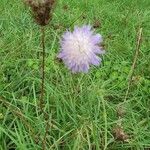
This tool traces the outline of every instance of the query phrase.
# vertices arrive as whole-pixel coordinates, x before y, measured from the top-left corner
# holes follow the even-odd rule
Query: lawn
[[[0,3],[0,150],[98,150],[150,150],[150,41],[150,0],[58,0],[54,7],[52,20],[46,27],[46,55],[45,82],[44,113],[39,112],[39,100],[41,89],[41,57],[38,55],[42,52],[40,40],[41,36],[39,27],[34,21],[27,6],[22,1],[16,0],[1,0]],[[106,51],[101,65],[97,67],[91,66],[90,71],[86,74],[82,73],[72,74],[56,56],[60,50],[60,39],[62,35],[67,29],[72,30],[76,24],[80,26],[84,24],[90,24],[95,28],[95,32],[100,33],[103,37],[103,46]],[[134,59],[136,63],[133,68]],[[137,59],[136,59],[136,52],[138,52]],[[141,30],[141,38],[139,33]],[[138,44],[139,37],[141,39]]]

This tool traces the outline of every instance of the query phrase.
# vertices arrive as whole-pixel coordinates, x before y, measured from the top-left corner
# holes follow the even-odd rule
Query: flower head
[[[33,14],[34,18],[39,25],[44,26],[48,24],[50,19],[51,19],[52,16],[51,15],[52,6],[54,5],[55,0],[25,0],[26,3],[31,7]]]
[[[58,58],[62,59],[67,67],[74,73],[79,72],[88,72],[89,68],[90,65],[94,65],[98,66],[100,64],[101,60],[101,58],[96,55],[99,54],[103,54],[104,52],[104,51],[100,45],[102,41],[102,36],[99,34],[95,34],[93,30],[91,30],[91,26],[87,25],[80,27],[75,27],[73,32],[71,32],[67,31],[63,36],[61,42],[61,50],[58,56]]]

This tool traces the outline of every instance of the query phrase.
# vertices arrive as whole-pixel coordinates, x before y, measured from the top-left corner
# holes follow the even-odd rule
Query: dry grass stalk
[[[134,57],[133,64],[132,62],[131,70],[129,76],[128,85],[125,97],[124,102],[126,101],[129,93],[131,83],[134,72],[136,65],[137,60],[139,55],[140,48],[142,39],[142,28],[140,28],[138,32],[137,41],[136,47],[136,51]]]

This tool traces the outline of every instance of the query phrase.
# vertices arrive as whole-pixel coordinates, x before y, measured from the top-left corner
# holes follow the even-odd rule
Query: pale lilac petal
[[[82,71],[85,73],[87,73],[89,69],[89,65],[83,64],[82,67]]]
[[[105,50],[102,50],[101,47],[100,47],[97,45],[93,47],[93,52],[96,54],[105,54]]]
[[[59,53],[57,57],[60,58],[62,58],[66,55],[63,53]]]
[[[82,30],[85,32],[94,32],[92,31],[91,30],[92,27],[89,25],[83,25],[85,26],[81,27],[81,31]]]
[[[101,58],[97,57],[94,58],[93,57],[91,63],[96,66],[98,66],[100,64],[101,60]]]
[[[97,34],[92,37],[92,42],[95,44],[101,43],[102,41],[102,36],[99,34]]]

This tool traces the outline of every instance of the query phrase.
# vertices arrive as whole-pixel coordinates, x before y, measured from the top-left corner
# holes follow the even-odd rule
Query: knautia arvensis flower
[[[104,54],[105,51],[102,49],[101,45],[102,41],[102,37],[100,34],[96,34],[90,25],[85,25],[81,27],[75,27],[73,32],[68,31],[63,34],[61,41],[61,50],[58,56],[58,58],[62,59],[66,66],[74,73],[80,72],[84,72],[87,73],[91,64],[97,66],[101,63],[101,58],[97,55],[101,54]]]

